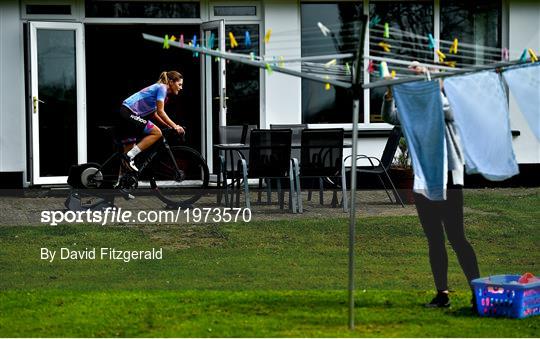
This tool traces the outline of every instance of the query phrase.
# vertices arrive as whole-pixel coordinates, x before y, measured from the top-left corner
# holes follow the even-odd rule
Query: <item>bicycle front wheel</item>
[[[190,205],[199,200],[206,191],[209,180],[209,171],[206,162],[198,152],[188,147],[182,146],[172,146],[169,151],[164,149],[157,155],[152,164],[153,174],[150,180],[151,185],[159,199],[171,207],[175,207],[183,205]]]

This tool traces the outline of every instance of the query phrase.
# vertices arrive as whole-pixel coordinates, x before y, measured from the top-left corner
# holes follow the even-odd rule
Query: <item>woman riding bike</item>
[[[165,71],[160,74],[158,82],[141,90],[124,100],[120,109],[121,123],[120,129],[122,137],[121,141],[124,146],[124,156],[123,163],[126,169],[137,172],[138,170],[134,163],[134,158],[141,152],[148,148],[162,137],[161,129],[153,123],[147,118],[150,118],[164,127],[169,127],[175,130],[179,134],[184,134],[185,132],[183,128],[171,120],[164,110],[165,103],[168,95],[178,95],[183,86],[183,77],[178,71]],[[135,145],[136,138],[141,135],[146,135],[136,144]]]

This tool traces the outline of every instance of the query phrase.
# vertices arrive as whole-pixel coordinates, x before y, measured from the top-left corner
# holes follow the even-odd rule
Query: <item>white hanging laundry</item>
[[[522,65],[508,69],[503,72],[503,76],[522,113],[525,117],[531,129],[540,142],[540,63],[534,63],[522,66]]]
[[[519,169],[517,164],[512,146],[512,141],[507,100],[499,75],[492,71],[485,71],[468,75],[451,77],[444,81],[444,87],[453,112],[456,125],[460,136],[465,157],[466,170],[468,174],[479,173],[489,180],[502,181],[519,173]]]

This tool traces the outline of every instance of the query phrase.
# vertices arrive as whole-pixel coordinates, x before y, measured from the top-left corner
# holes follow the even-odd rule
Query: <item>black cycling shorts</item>
[[[120,138],[120,142],[124,144],[130,144],[136,142],[138,136],[150,134],[151,129],[155,126],[150,120],[145,119],[138,116],[125,106],[122,105],[120,109],[120,124],[119,128],[120,132],[119,136]]]

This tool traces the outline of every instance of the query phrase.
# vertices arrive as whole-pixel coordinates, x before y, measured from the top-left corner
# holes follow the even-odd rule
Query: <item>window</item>
[[[26,14],[33,15],[71,15],[71,5],[32,5],[28,4],[30,5],[26,5]]]
[[[433,52],[428,46],[425,40],[419,38],[419,36],[426,37],[434,32],[433,15],[434,17],[433,1],[371,1],[369,10],[371,19],[378,17],[380,20],[378,24],[370,28],[370,56],[393,58],[410,61],[417,60],[423,62],[433,62]],[[370,89],[370,123],[383,122],[380,113],[385,87]],[[384,24],[387,22],[391,30],[389,38],[383,38]],[[378,44],[382,42],[390,44],[390,52],[385,52],[383,48]],[[374,72],[370,77],[370,81],[378,79],[378,72]],[[375,70],[379,69],[379,62],[374,61],[373,63]],[[396,73],[400,73],[400,69],[396,68]]]
[[[157,1],[140,1],[136,0],[128,1],[94,0],[86,0],[85,7],[87,17],[104,17],[127,18],[200,18],[200,6],[199,2],[189,2]]]
[[[310,56],[349,53],[355,53],[357,48],[359,24],[362,16],[362,2],[333,2],[331,3],[301,3],[301,53],[302,57]],[[324,84],[302,78],[302,123],[352,123],[352,97],[349,90],[332,86],[330,90],[326,90]],[[328,36],[323,36],[318,26],[319,21],[334,32],[334,37]],[[302,71],[307,71],[306,67],[302,65]],[[361,113],[361,123],[363,114]]]
[[[226,66],[227,78],[226,76],[227,114],[227,125],[238,125],[247,124],[258,125],[260,117],[260,72],[259,68],[236,62],[229,62]],[[231,50],[231,52],[245,54],[255,53],[253,55],[259,55],[259,24],[234,24],[232,25],[226,25],[226,44],[228,51],[230,48],[230,43],[228,37],[230,32],[235,36],[239,46]],[[251,43],[246,45],[246,31],[249,35]]]
[[[214,16],[255,16],[257,15],[256,6],[215,6],[214,9]]]
[[[440,36],[441,40],[453,41],[456,37],[461,47],[461,51],[456,58],[458,63],[464,65],[485,64],[500,61],[501,57],[500,52],[488,48],[501,48],[501,20],[502,5],[501,0],[441,0],[441,29]],[[443,43],[441,46],[443,50],[448,46]]]

